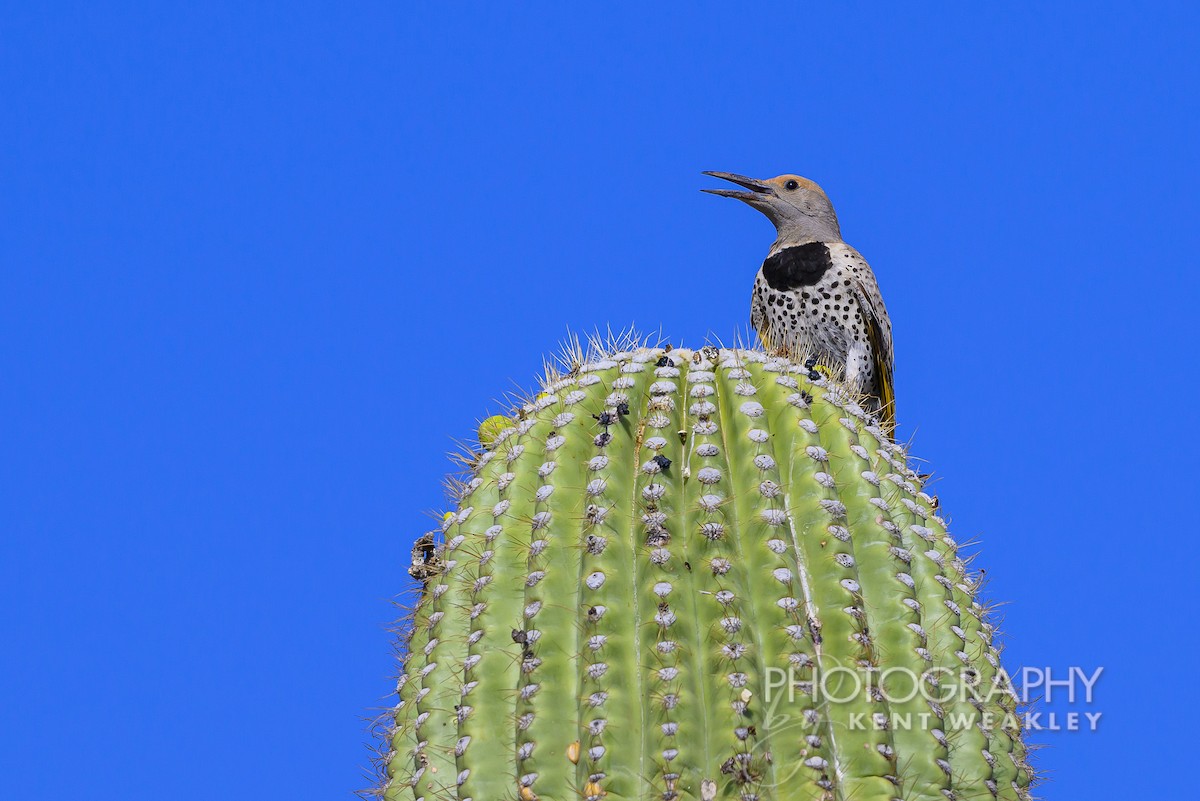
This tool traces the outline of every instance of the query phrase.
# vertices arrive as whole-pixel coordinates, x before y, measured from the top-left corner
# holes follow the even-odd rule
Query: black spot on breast
[[[770,287],[776,290],[785,291],[816,284],[831,266],[831,258],[828,248],[823,243],[810,243],[783,249],[766,259],[762,268],[763,275]]]

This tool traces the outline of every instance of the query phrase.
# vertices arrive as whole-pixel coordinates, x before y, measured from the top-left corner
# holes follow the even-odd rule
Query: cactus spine
[[[600,356],[546,381],[541,394],[501,427],[491,420],[455,513],[447,516],[439,542],[423,544],[414,570],[425,582],[410,623],[384,792],[386,799],[501,801],[785,799],[876,800],[1027,798],[1030,777],[1012,695],[971,577],[901,450],[830,379],[799,365],[752,350],[633,349]]]

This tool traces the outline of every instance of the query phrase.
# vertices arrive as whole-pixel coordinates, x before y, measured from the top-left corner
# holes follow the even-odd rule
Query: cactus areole
[[[407,626],[383,795],[389,800],[558,801],[724,799],[866,801],[1027,798],[1031,779],[1016,706],[972,578],[902,449],[826,374],[755,350],[633,348],[596,355],[546,377],[539,394],[500,425],[490,418],[457,502],[438,536],[417,544],[413,573],[423,584]]]

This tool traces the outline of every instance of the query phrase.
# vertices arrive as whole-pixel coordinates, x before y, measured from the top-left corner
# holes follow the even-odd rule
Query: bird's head
[[[841,240],[840,229],[833,206],[822,188],[814,182],[798,175],[788,174],[765,180],[755,179],[727,172],[705,171],[704,174],[732,182],[745,190],[719,189],[703,189],[707,193],[741,200],[766,215],[777,228],[777,245],[789,245],[812,241],[836,242]]]

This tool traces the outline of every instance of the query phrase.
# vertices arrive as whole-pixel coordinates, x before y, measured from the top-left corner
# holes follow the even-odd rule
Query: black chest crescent
[[[771,288],[778,291],[786,291],[817,284],[832,265],[829,249],[824,243],[815,242],[786,248],[767,258],[763,263],[762,274]]]

